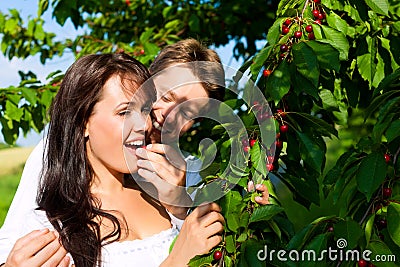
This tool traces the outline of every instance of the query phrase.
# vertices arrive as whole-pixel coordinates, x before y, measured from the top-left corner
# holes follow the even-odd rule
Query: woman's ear
[[[88,128],[88,122],[85,127],[85,132],[84,133],[85,139],[88,139],[89,137],[89,128],[88,130],[89,126]]]

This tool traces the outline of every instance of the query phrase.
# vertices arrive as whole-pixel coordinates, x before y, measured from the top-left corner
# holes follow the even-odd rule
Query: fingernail
[[[40,230],[40,233],[46,233],[50,230],[47,228],[43,228],[45,229]]]
[[[147,149],[151,149],[152,148],[152,144],[148,144],[146,147]]]
[[[261,189],[262,185],[261,184],[257,184],[256,187],[256,189]]]
[[[258,196],[254,198],[256,199],[254,200],[258,201],[262,201],[262,197]]]
[[[137,148],[136,150],[136,154],[139,155],[143,155],[144,151],[144,149],[142,148]]]

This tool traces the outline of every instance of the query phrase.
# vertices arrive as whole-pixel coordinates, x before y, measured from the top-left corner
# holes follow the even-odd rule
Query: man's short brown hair
[[[171,66],[177,64],[181,64],[195,62],[211,62],[216,64],[198,64],[198,68],[192,68],[193,73],[200,81],[214,81],[212,82],[203,82],[202,84],[204,89],[206,90],[209,97],[223,102],[225,91],[224,83],[225,83],[224,71],[219,56],[214,50],[210,49],[195,39],[189,38],[167,46],[163,48],[152,64],[150,66],[149,70],[152,75],[162,71]]]

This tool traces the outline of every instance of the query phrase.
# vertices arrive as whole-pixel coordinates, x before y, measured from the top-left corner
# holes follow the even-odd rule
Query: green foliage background
[[[247,109],[240,109],[244,102],[234,94],[228,93],[225,102],[239,113],[245,124],[249,136],[257,142],[248,152],[239,132],[237,136],[228,136],[217,126],[204,120],[182,139],[181,148],[192,152],[197,143],[211,132],[218,148],[215,164],[203,173],[206,183],[217,178],[229,182],[239,178],[239,184],[220,200],[227,223],[223,242],[217,249],[222,250],[224,256],[220,262],[214,261],[212,253],[193,259],[192,266],[218,265],[222,262],[227,266],[354,266],[355,262],[294,262],[260,262],[254,255],[266,244],[272,249],[313,249],[318,252],[332,245],[340,238],[346,238],[349,249],[370,249],[375,254],[400,255],[400,164],[398,159],[400,152],[400,69],[400,0],[313,0],[179,1],[39,0],[37,16],[24,22],[16,9],[0,14],[1,52],[9,58],[39,55],[43,64],[49,59],[71,52],[77,57],[90,53],[125,51],[148,65],[163,46],[188,37],[193,37],[217,46],[226,44],[231,40],[236,41],[232,56],[246,60],[240,71],[249,71],[252,79],[262,91],[272,110],[272,114],[263,114],[265,107],[251,98],[246,87],[237,89],[250,100]],[[46,112],[63,76],[59,71],[50,73],[46,81],[39,81],[33,70],[27,73],[20,72],[21,81],[19,85],[0,89],[0,105],[2,132],[7,143],[14,143],[20,131],[26,134],[31,129],[41,131],[47,121]],[[85,33],[72,40],[58,40],[56,34],[44,31],[42,15],[50,6],[55,20],[62,26],[69,18],[77,28],[85,25]],[[255,194],[244,190],[249,179],[263,181],[271,191],[272,205],[261,207],[254,203]],[[281,125],[288,125],[288,132],[276,131],[278,143],[270,143],[260,138],[260,132],[264,131],[261,121],[267,117],[274,122],[279,130]],[[225,160],[233,147],[241,147],[242,155],[247,156],[247,166],[242,168]],[[399,257],[396,262],[373,262],[377,266],[397,266],[400,262]],[[259,52],[254,43],[258,40],[267,40],[265,45]],[[313,37],[305,28],[311,24]],[[321,13],[321,17],[313,15],[314,9]],[[391,194],[383,193],[390,187]],[[288,28],[288,32],[283,32],[284,25]]]

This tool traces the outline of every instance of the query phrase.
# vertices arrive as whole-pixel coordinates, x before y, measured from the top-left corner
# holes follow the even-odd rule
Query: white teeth
[[[161,131],[162,129],[161,125],[156,121],[153,121],[153,125],[157,130]]]
[[[135,141],[127,143],[127,145],[132,146],[141,146],[145,143],[144,142],[143,140],[138,140],[136,141]]]

